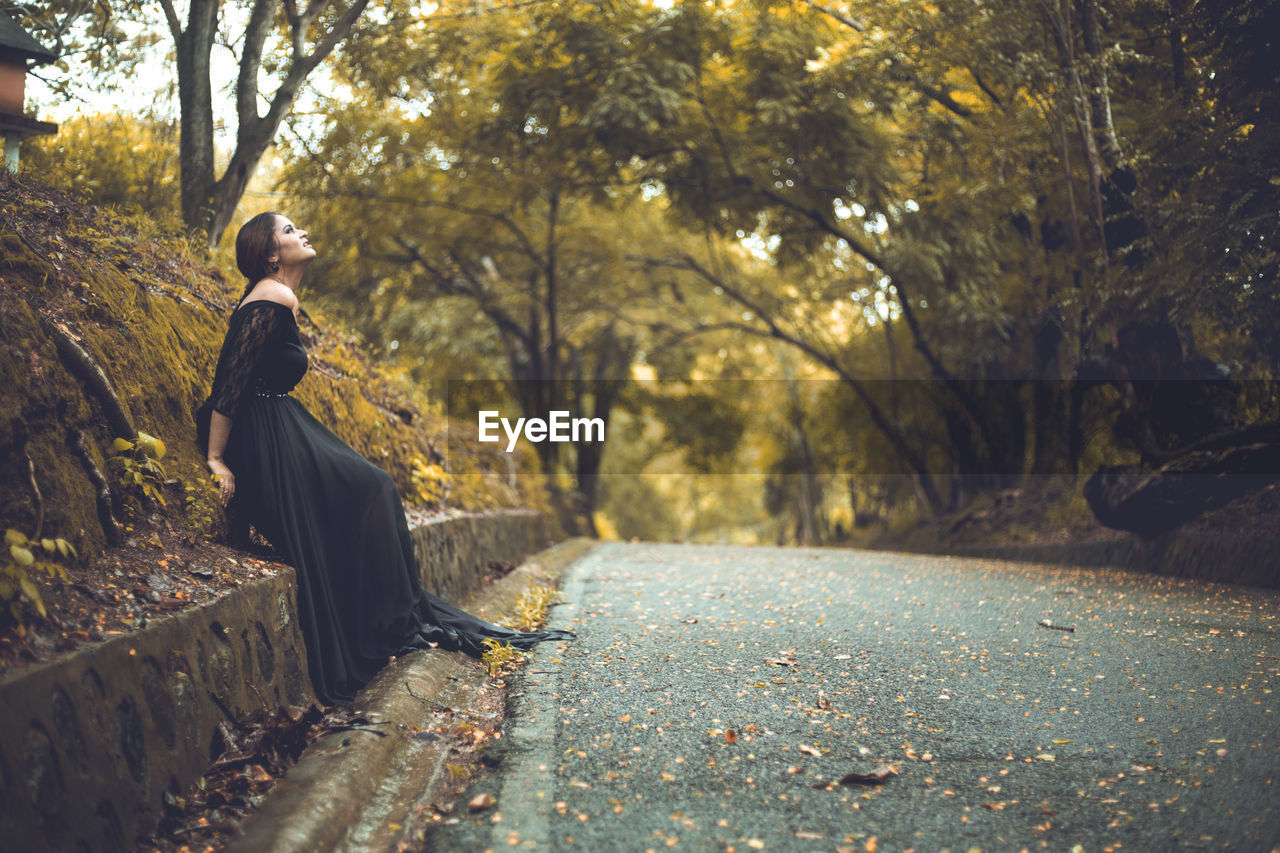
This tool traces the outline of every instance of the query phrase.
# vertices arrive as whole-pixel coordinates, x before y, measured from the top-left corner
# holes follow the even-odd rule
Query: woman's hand
[[[221,459],[208,459],[207,464],[218,481],[219,498],[222,505],[225,508],[234,495],[235,491],[235,476]]]

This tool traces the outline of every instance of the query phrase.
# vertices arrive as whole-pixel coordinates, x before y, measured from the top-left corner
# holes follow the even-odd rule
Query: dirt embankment
[[[225,524],[205,465],[195,445],[194,411],[207,394],[229,314],[243,284],[228,279],[198,245],[164,231],[146,218],[100,209],[30,179],[0,171],[0,528],[37,542],[27,552],[70,573],[64,583],[6,546],[0,557],[0,669],[39,660],[109,632],[135,629],[151,616],[190,604],[267,569],[271,562],[218,546]],[[374,364],[338,325],[305,311],[300,320],[312,367],[294,394],[318,418],[395,478],[407,503],[427,513],[541,505],[537,476],[511,478],[507,458],[443,458],[447,422],[416,404],[410,389]],[[119,439],[134,440],[141,432],[163,442],[164,455],[121,452]],[[66,540],[79,557],[47,556],[39,539]]]
[[[978,499],[959,511],[880,532],[865,544],[872,548],[994,557],[1081,566],[1110,566],[1199,579],[1280,589],[1280,483],[1261,487],[1158,536],[1146,538],[1104,526],[1090,512],[1081,492],[1081,481],[1065,477],[1030,478],[1022,486]]]

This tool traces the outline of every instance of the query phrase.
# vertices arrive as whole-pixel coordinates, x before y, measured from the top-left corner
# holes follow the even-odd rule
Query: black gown
[[[338,438],[288,394],[307,371],[308,358],[291,308],[262,299],[244,304],[233,313],[216,369],[212,393],[197,417],[201,448],[207,448],[209,411],[216,410],[233,420],[223,459],[235,475],[238,508],[297,571],[299,623],[304,635],[310,673],[316,695],[325,703],[348,701],[394,655],[434,646],[480,656],[488,637],[524,649],[539,641],[573,639],[573,634],[557,631],[521,633],[482,621],[422,589],[418,567],[402,503],[393,479]]]

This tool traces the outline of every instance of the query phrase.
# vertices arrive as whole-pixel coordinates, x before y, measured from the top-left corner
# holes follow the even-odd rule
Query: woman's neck
[[[282,267],[277,271],[273,273],[271,277],[287,287],[292,291],[296,292],[299,286],[305,268],[301,265],[296,266]]]

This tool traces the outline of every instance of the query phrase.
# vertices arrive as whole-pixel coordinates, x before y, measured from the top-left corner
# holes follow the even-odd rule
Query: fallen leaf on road
[[[733,730],[727,730],[724,735],[726,743],[732,744],[737,742],[738,738],[737,733]]]
[[[997,811],[1003,810],[1005,807],[1005,802],[983,802],[982,806],[990,810]]]
[[[495,802],[494,798],[488,792],[474,797],[468,802],[468,807],[471,812],[478,812],[491,808]]]
[[[821,752],[816,748],[808,744],[803,743],[798,746],[799,751],[806,754],[817,757],[821,757]]]
[[[886,765],[881,765],[869,773],[850,773],[843,777],[839,781],[841,785],[882,785],[889,777],[896,775],[896,771]]]
[[[765,662],[772,665],[781,666],[795,666],[799,663],[793,658],[788,657],[784,658],[766,658]]]
[[[825,837],[821,834],[805,831],[797,831],[794,837],[805,840],[821,840]]]

